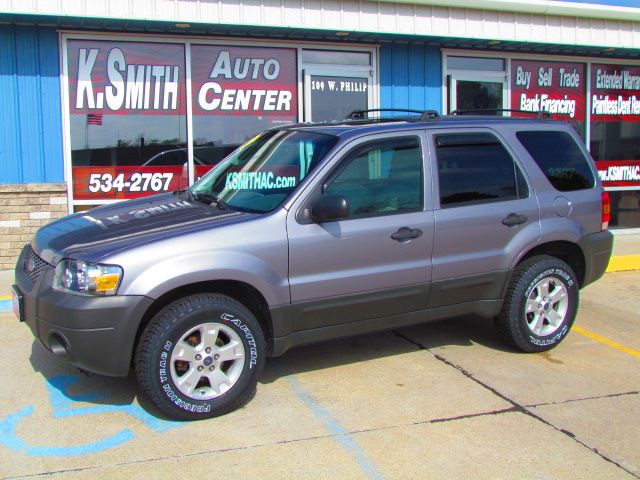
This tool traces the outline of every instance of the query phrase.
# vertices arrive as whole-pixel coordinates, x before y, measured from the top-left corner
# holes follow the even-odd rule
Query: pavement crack
[[[486,416],[490,416],[501,415],[501,414],[517,412],[517,410],[514,406],[509,408],[501,409],[491,411],[468,414],[465,414],[457,416],[444,418],[434,419],[424,422],[417,422],[412,425],[431,424],[442,423],[473,418],[481,417]]]
[[[521,413],[530,417],[561,433],[606,461],[616,466],[627,473],[640,480],[640,475],[627,468],[601,452],[596,448],[589,445],[579,439],[571,432],[556,426],[530,410],[529,407],[520,404],[486,383],[478,379],[470,372],[460,365],[434,352],[421,343],[393,329],[393,333],[400,338],[416,346],[419,350],[423,350],[427,352],[439,361],[450,367],[454,368],[467,378],[489,391],[498,397],[511,404],[512,408],[509,410]]]
[[[546,406],[559,405],[585,401],[592,400],[611,398],[636,395],[640,394],[640,391],[631,391],[627,392],[624,392],[587,397],[551,402],[546,402],[534,404],[530,404],[526,405],[526,408],[534,408]]]

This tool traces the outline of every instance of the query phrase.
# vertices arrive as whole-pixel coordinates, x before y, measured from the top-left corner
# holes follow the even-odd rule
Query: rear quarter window
[[[595,179],[588,160],[574,139],[568,133],[560,131],[521,131],[516,134],[518,139],[535,161],[550,182],[557,190],[565,192],[593,188],[595,184]]]

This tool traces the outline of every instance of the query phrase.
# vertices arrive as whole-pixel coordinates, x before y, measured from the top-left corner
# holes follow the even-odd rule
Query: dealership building
[[[640,228],[640,8],[635,0],[596,1],[422,0],[384,1],[350,0],[54,0],[0,0],[0,269],[12,268],[20,249],[40,226],[67,213],[125,199],[184,188],[200,177],[229,152],[265,128],[293,122],[337,120],[358,109],[392,108],[439,111],[516,109],[534,113],[544,111],[571,123],[588,146],[612,200],[612,227],[622,233]]]

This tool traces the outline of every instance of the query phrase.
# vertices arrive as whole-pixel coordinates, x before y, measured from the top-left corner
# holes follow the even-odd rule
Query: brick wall
[[[0,184],[0,270],[13,269],[19,254],[24,244],[29,243],[37,229],[55,219],[68,214],[67,187],[65,183],[35,183],[33,184]]]

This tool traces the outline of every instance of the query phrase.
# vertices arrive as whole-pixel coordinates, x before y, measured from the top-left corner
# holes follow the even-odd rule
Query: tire
[[[253,394],[265,363],[265,342],[262,330],[254,315],[238,301],[221,294],[198,294],[177,300],[157,313],[145,328],[138,344],[135,357],[135,369],[138,381],[145,393],[158,408],[169,417],[180,420],[195,420],[218,416],[238,408],[248,401]]]
[[[578,281],[571,267],[558,258],[547,256],[537,256],[525,261],[516,268],[510,283],[501,312],[495,321],[498,332],[509,345],[525,352],[540,352],[550,350],[559,344],[568,333],[574,321],[579,301]]]

